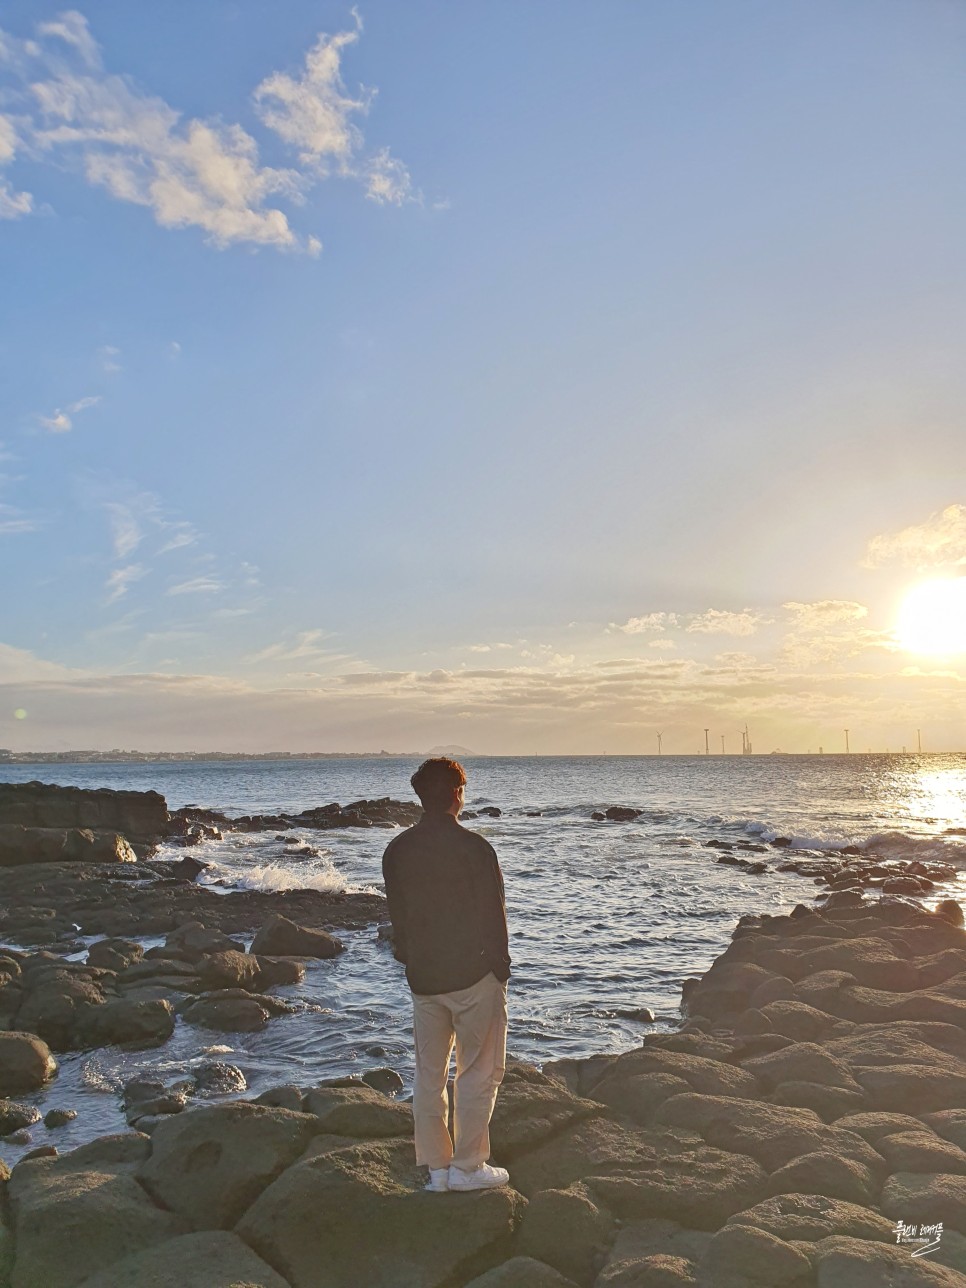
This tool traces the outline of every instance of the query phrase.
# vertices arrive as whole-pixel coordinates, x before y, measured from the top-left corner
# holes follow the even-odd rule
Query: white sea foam
[[[235,888],[277,892],[296,889],[312,889],[326,893],[341,892],[348,889],[348,883],[343,875],[330,865],[317,869],[298,868],[275,862],[230,869],[218,865],[216,871],[208,875],[208,880],[229,881]]]

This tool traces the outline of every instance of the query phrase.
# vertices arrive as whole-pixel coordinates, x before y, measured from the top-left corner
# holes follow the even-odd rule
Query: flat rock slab
[[[429,1194],[422,1191],[415,1169],[412,1143],[409,1139],[362,1143],[327,1152],[290,1167],[262,1194],[240,1221],[236,1231],[263,1258],[281,1271],[294,1288],[342,1288],[357,1284],[372,1288],[419,1288],[449,1282],[463,1282],[509,1254],[511,1236],[527,1202],[508,1186],[467,1194]]]
[[[187,1234],[167,1241],[144,1252],[124,1257],[82,1282],[79,1288],[289,1288],[288,1283],[234,1234],[225,1230]]]

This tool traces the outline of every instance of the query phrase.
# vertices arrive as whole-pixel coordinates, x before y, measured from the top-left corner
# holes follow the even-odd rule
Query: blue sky
[[[488,752],[650,751],[661,728],[667,750],[697,751],[707,724],[734,744],[747,720],[761,749],[833,747],[844,723],[858,731],[853,745],[900,746],[924,723],[934,748],[961,746],[963,655],[913,656],[894,632],[900,597],[925,576],[959,577],[966,555],[962,430],[966,382],[958,341],[966,320],[963,153],[965,10],[940,0],[833,3],[389,3],[88,3],[81,11],[13,0],[0,20],[0,746],[405,750],[454,741]]]

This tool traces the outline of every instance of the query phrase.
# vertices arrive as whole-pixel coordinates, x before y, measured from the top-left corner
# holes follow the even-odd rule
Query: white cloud
[[[955,503],[932,515],[922,524],[909,526],[897,532],[877,535],[868,544],[862,566],[869,568],[876,568],[892,563],[924,569],[948,565],[966,565],[966,505]]]
[[[102,399],[100,395],[85,397],[68,405],[66,410],[56,409],[51,417],[38,416],[40,424],[50,432],[58,433],[69,432],[73,427],[73,417],[78,414],[100,403]]]
[[[75,49],[84,63],[92,69],[100,67],[100,57],[97,45],[91,36],[85,17],[76,10],[60,13],[55,20],[39,24],[37,28],[38,35],[58,39]]]
[[[130,555],[143,539],[143,533],[138,521],[130,507],[120,502],[106,502],[104,507],[108,514],[112,530],[113,546],[115,557],[122,559]]]
[[[130,586],[145,575],[147,570],[141,564],[132,564],[115,569],[110,573],[105,583],[105,588],[108,592],[106,602],[110,604],[116,602],[126,594]]]
[[[690,633],[722,634],[739,637],[755,634],[761,624],[767,624],[768,619],[757,613],[747,609],[741,612],[710,609],[703,613],[692,616],[685,629]]]
[[[18,117],[0,116],[0,166],[13,158],[20,135],[33,156],[59,166],[73,161],[89,183],[104,189],[116,200],[147,208],[162,228],[199,228],[216,248],[245,244],[318,255],[322,244],[317,236],[296,233],[278,202],[303,203],[306,190],[331,174],[360,181],[369,199],[395,205],[411,198],[411,181],[405,166],[384,148],[367,156],[357,118],[366,116],[376,91],[348,94],[341,75],[343,49],[357,41],[361,27],[332,35],[320,34],[298,77],[275,71],[254,90],[254,108],[261,122],[298,153],[299,166],[278,168],[262,162],[256,140],[242,125],[217,119],[188,118],[160,98],[143,91],[129,78],[107,72],[84,16],[73,9],[37,26],[37,42],[0,35],[7,75],[6,101],[14,105]],[[15,218],[31,212],[32,197],[0,182],[0,218]]]
[[[208,574],[204,574],[171,586],[165,593],[170,596],[186,594],[212,593],[221,591],[224,587],[224,583],[216,576]]]
[[[809,602],[790,601],[783,604],[783,608],[788,613],[794,628],[798,630],[819,631],[847,622],[853,622],[866,618],[868,611],[865,606],[855,601],[835,600],[822,600]]]
[[[364,142],[361,130],[353,118],[367,115],[375,96],[375,90],[360,91],[358,98],[349,96],[341,74],[342,51],[357,42],[363,25],[355,10],[356,29],[331,35],[323,32],[307,54],[301,74],[296,77],[277,71],[258,84],[253,96],[261,121],[297,152],[300,163],[323,176],[331,174],[358,179],[364,184],[367,197],[381,204],[400,204],[412,197],[412,183],[407,168],[385,148],[369,157],[360,155]]]
[[[638,617],[631,617],[625,624],[610,623],[610,629],[620,631],[627,634],[638,634],[663,631],[678,624],[678,617],[676,613],[658,612],[652,612]]]
[[[29,192],[18,192],[0,177],[0,219],[13,220],[29,214],[33,207],[33,198]],[[13,120],[4,114],[0,114],[0,166],[6,165],[14,159],[19,141],[18,133]]]
[[[37,531],[41,526],[39,520],[30,517],[14,507],[0,503],[0,535],[22,534]]]

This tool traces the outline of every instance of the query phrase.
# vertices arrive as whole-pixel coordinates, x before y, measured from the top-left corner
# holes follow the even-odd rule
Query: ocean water
[[[966,755],[467,758],[467,806],[497,805],[503,816],[467,822],[495,846],[505,877],[513,970],[508,1047],[514,1055],[536,1061],[632,1048],[649,1032],[678,1024],[681,982],[704,971],[728,943],[735,921],[748,912],[784,913],[818,892],[812,879],[773,870],[790,852],[773,849],[762,855],[772,869],[757,877],[717,862],[708,840],[767,842],[782,834],[801,852],[830,852],[852,843],[889,858],[941,859],[963,870],[933,897],[966,896],[966,817]],[[275,1019],[259,1034],[215,1034],[181,1025],[167,1045],[153,1052],[100,1051],[63,1056],[59,1077],[37,1103],[78,1107],[78,1121],[50,1135],[64,1148],[120,1126],[118,1090],[126,1079],[150,1069],[172,1079],[213,1058],[241,1067],[253,1090],[390,1065],[410,1084],[410,1000],[402,970],[373,928],[341,934],[349,950],[336,960],[311,965],[302,984],[277,991],[303,1006],[298,1014]],[[418,762],[391,758],[310,761],[0,766],[0,781],[39,780],[81,786],[161,791],[171,808],[195,803],[229,813],[296,812],[316,805],[385,796],[412,800],[409,778]],[[380,829],[319,832],[303,828],[295,834],[312,853],[296,855],[271,832],[227,835],[191,851],[212,866],[204,878],[217,888],[381,889],[381,854],[393,832]],[[644,811],[632,823],[594,822],[591,812],[625,804]],[[636,1017],[645,1006],[657,1017],[653,1026]],[[20,1152],[0,1145],[4,1158]]]

